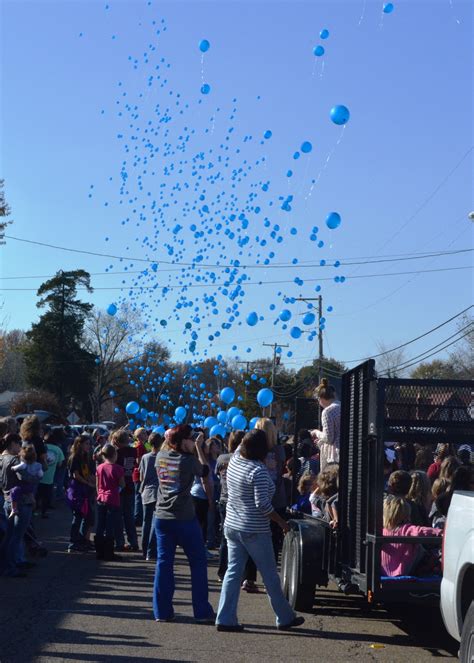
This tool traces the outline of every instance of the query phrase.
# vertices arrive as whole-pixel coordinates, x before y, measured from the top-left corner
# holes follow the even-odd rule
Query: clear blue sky
[[[274,317],[284,306],[283,296],[315,297],[316,278],[345,274],[347,282],[321,281],[324,307],[330,306],[325,333],[325,353],[344,360],[370,355],[382,339],[388,348],[420,334],[472,303],[472,282],[469,270],[351,280],[349,276],[470,265],[472,254],[353,267],[242,269],[253,281],[291,281],[283,284],[244,285],[245,295],[238,307],[240,315],[226,331],[219,326],[229,319],[230,298],[206,281],[214,271],[216,284],[225,281],[223,269],[195,269],[191,275],[160,271],[174,267],[161,261],[192,262],[201,252],[205,265],[239,258],[243,264],[256,264],[273,252],[272,263],[319,261],[472,247],[472,153],[447,177],[474,143],[472,127],[472,4],[458,0],[396,1],[393,14],[382,14],[382,2],[227,1],[33,2],[2,2],[2,172],[15,223],[7,232],[17,237],[89,251],[156,260],[160,268],[135,283],[175,287],[164,297],[160,290],[123,290],[123,298],[142,308],[148,327],[142,337],[154,335],[169,343],[175,357],[183,359],[191,338],[184,324],[191,320],[199,351],[251,359],[269,354],[262,341],[290,343],[289,368],[311,359],[317,352],[317,340],[292,339]],[[95,275],[91,282],[98,288],[131,285],[144,263],[73,254],[10,240],[0,251],[0,287],[36,289],[44,279],[13,279],[7,277],[52,275],[59,269],[83,268],[93,273],[110,270],[118,275]],[[0,292],[9,327],[27,329],[38,316],[34,290]],[[242,248],[215,225],[243,212],[247,217],[249,243]],[[453,324],[411,347],[407,356],[418,354],[454,332]],[[352,116],[343,132],[328,119],[332,105],[346,104]],[[90,300],[100,307],[122,302],[120,290],[96,291]],[[331,233],[323,223],[330,210],[342,214],[341,227]],[[306,139],[314,145],[311,154],[294,161],[293,154]],[[199,285],[184,292],[187,308],[176,309],[181,283]],[[212,43],[202,66],[198,43],[204,37]],[[244,322],[251,310],[265,317],[253,328]],[[121,195],[121,168],[126,160],[128,195]],[[283,211],[278,197],[293,194],[290,213]],[[327,52],[319,61],[311,54],[315,44],[323,44]],[[191,159],[202,151],[203,171],[194,171]],[[318,226],[322,249],[309,239],[313,226]],[[289,305],[297,322],[306,305]],[[210,95],[200,94],[202,79],[211,85]],[[268,234],[278,223],[281,244]],[[195,239],[190,226],[194,224],[205,236]],[[331,33],[324,42],[317,36],[324,27]],[[215,295],[215,304],[203,301],[203,295]],[[241,182],[231,174],[242,167]],[[273,136],[260,144],[268,128]],[[173,236],[176,223],[184,228]],[[220,175],[213,183],[204,177]],[[162,122],[167,106],[169,122]],[[226,228],[240,228],[237,220]]]

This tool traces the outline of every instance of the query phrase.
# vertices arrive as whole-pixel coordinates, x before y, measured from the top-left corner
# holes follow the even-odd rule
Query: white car
[[[453,496],[448,514],[443,541],[443,577],[441,585],[441,610],[445,626],[450,635],[460,642],[459,656],[461,663],[474,663],[474,492],[468,491],[456,491]]]

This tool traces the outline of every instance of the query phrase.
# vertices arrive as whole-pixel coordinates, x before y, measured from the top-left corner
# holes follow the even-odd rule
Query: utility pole
[[[322,376],[322,369],[324,356],[323,349],[323,331],[321,327],[322,313],[322,295],[317,296],[319,297],[313,298],[299,298],[295,301],[302,301],[306,302],[313,301],[318,301],[318,384],[322,383],[321,382]],[[319,428],[321,425],[321,411],[318,407],[318,422]]]
[[[276,358],[277,360],[277,355],[276,351],[278,347],[282,348],[283,347],[289,347],[289,345],[276,343],[271,344],[267,343],[263,343],[262,346],[272,347],[273,349],[272,369],[271,374],[271,387],[273,391],[277,363]],[[273,416],[272,415],[272,402],[269,406],[269,417]]]

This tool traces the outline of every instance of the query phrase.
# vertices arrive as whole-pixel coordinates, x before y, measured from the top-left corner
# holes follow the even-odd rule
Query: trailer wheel
[[[282,589],[284,594],[286,598],[288,598],[289,572],[290,554],[291,542],[294,537],[294,533],[292,529],[285,535],[283,543],[281,557],[281,579]]]
[[[286,564],[285,565],[288,570],[287,575],[287,594],[288,600],[292,608],[299,611],[308,612],[312,610],[314,601],[315,585],[310,580],[303,578],[303,582],[300,581],[301,575],[301,563],[302,565],[301,553],[298,536],[293,535],[289,541]]]
[[[471,663],[474,659],[474,602],[473,600],[465,617],[461,637],[461,642],[459,655],[460,663]]]

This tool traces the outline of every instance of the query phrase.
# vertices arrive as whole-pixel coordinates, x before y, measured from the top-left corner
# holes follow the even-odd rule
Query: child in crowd
[[[451,481],[456,470],[461,464],[459,460],[454,456],[452,455],[445,458],[442,462],[440,468],[439,477],[447,479]]]
[[[440,473],[441,465],[444,459],[450,455],[450,448],[449,444],[443,443],[438,445],[435,454],[435,459],[433,463],[428,467],[427,472],[428,476],[432,483],[439,477]]]
[[[313,491],[310,496],[309,500],[311,505],[311,514],[316,517],[322,518],[328,522],[333,526],[337,526],[337,504],[338,482],[339,465],[336,462],[331,464],[327,464],[325,469],[319,473],[312,486]]]
[[[117,530],[121,525],[120,500],[120,491],[125,485],[124,475],[125,471],[123,466],[117,464],[117,449],[111,444],[106,444],[100,452],[105,461],[97,467],[96,474],[97,500],[97,524],[95,540],[96,555],[97,559],[112,560],[117,557],[114,554],[114,537]]]
[[[411,524],[422,526],[426,524],[423,519],[423,515],[420,510],[417,504],[408,499],[408,494],[411,488],[412,482],[412,477],[406,470],[398,470],[390,475],[388,482],[388,494],[394,496],[404,498],[408,500],[411,510]]]
[[[442,529],[418,526],[411,523],[411,510],[409,502],[402,497],[390,495],[384,500],[383,519],[383,536],[423,536],[428,537],[442,535]],[[415,574],[419,568],[422,561],[426,554],[426,550],[418,543],[387,543],[382,547],[381,554],[382,573],[387,576],[399,576]]]
[[[17,473],[17,475],[20,480],[20,484],[12,488],[10,495],[11,497],[12,509],[9,518],[13,518],[18,513],[19,502],[21,497],[30,496],[30,500],[33,505],[35,504],[34,495],[35,489],[42,478],[44,474],[41,464],[37,462],[37,455],[33,445],[26,445],[20,449],[20,462],[12,466],[12,470]]]
[[[312,506],[310,502],[310,498],[312,487],[314,480],[314,474],[306,473],[301,476],[298,483],[297,489],[300,496],[295,504],[290,507],[294,510],[300,511],[304,513],[311,514]]]
[[[431,522],[429,516],[432,502],[431,487],[431,483],[425,471],[416,470],[411,472],[411,485],[407,495],[407,498],[410,503],[415,505],[418,512],[418,516],[421,522],[414,523],[424,526],[430,526]]]

